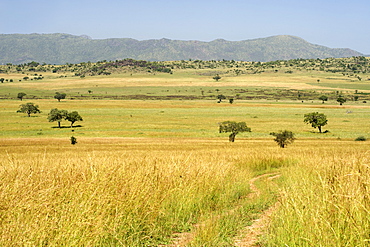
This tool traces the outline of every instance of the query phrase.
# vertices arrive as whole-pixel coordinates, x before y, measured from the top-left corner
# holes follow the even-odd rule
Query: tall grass
[[[248,169],[234,166],[222,149],[208,151],[202,148],[186,151],[190,144],[182,151],[167,149],[173,145],[155,148],[143,145],[137,150],[122,150],[130,146],[121,146],[117,143],[116,147],[102,144],[93,151],[91,146],[62,147],[58,146],[7,146],[0,157],[0,246],[9,246],[132,246],[155,245],[172,241],[172,233],[189,231],[195,223],[211,214],[220,215],[222,211],[240,204],[248,192],[248,184],[251,174]],[[182,143],[178,142],[175,147],[179,148]]]
[[[369,173],[368,144],[363,142],[332,140],[298,140],[289,148],[281,149],[272,141],[255,140],[241,141],[231,144],[224,140],[204,139],[155,139],[151,138],[131,139],[124,138],[100,139],[79,139],[79,143],[73,147],[67,140],[43,139],[2,139],[0,149],[0,246],[156,246],[173,242],[175,233],[191,231],[193,236],[188,246],[231,246],[242,228],[248,225],[263,210],[280,198],[280,208],[275,214],[268,233],[260,242],[267,246],[367,246],[369,237]],[[271,183],[260,182],[261,197],[249,198],[249,181],[253,176],[267,171],[276,172],[278,168],[283,176]]]
[[[369,198],[370,188],[369,184],[370,178],[369,153],[363,150],[354,150],[352,146],[340,152],[334,149],[322,152],[315,157],[305,156],[301,165],[285,171],[286,182],[281,194],[281,204],[273,219],[270,230],[266,236],[265,246],[370,246],[370,202]]]

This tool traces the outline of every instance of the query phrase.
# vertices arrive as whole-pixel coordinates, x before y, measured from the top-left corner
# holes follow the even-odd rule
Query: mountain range
[[[59,33],[49,34],[0,34],[0,64],[4,64],[8,63],[17,64],[28,63],[32,61],[49,64],[58,64],[101,61],[105,60],[112,61],[128,58],[139,60],[156,61],[189,60],[187,59],[200,60],[220,60],[259,61],[263,62],[268,61],[293,59],[302,58],[317,58],[362,56],[363,54],[347,48],[331,48],[310,43],[301,38],[287,35],[281,35],[249,40],[237,41],[229,41],[222,39],[218,39],[210,42],[196,41],[188,41],[164,39],[154,39],[141,41],[129,38],[92,39],[85,35],[79,36]]]

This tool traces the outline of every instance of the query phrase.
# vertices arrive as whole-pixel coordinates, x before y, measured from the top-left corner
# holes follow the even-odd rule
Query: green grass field
[[[7,73],[0,74],[0,78],[14,79],[0,83],[0,246],[172,246],[176,233],[189,233],[192,237],[186,246],[233,246],[235,237],[267,208],[277,202],[279,206],[272,216],[271,223],[259,240],[260,246],[368,246],[370,222],[369,179],[369,141],[354,141],[359,135],[370,139],[370,87],[367,80],[369,74],[361,74],[362,81],[353,76],[296,67],[268,68],[262,73],[247,73],[236,75],[221,67],[213,69],[175,68],[172,74],[131,70],[105,76],[77,76],[65,67],[56,73],[44,71],[42,80],[24,80],[28,67],[23,68],[23,74],[10,67]],[[62,128],[58,128],[56,122],[48,122],[47,117],[52,108],[79,112],[83,119],[70,129],[70,122],[62,121]],[[218,133],[218,124],[224,121],[246,122],[253,132],[239,133],[234,143],[228,143],[228,133]],[[250,198],[249,180],[257,175],[271,172],[283,175],[275,181],[263,180],[258,185],[261,191],[260,198]],[[329,120],[322,133],[303,122],[305,113],[323,112]],[[297,138],[294,143],[283,149],[278,147],[269,133],[289,129]],[[16,113],[20,104],[36,103],[42,112],[29,117],[24,113]],[[67,93],[67,97],[59,102],[53,98],[55,92]],[[336,101],[339,95],[346,97],[347,102],[340,106]],[[228,98],[217,104],[216,97],[220,93]],[[324,94],[330,98],[324,104],[317,98]],[[222,79],[217,82],[211,77],[220,72]],[[21,102],[17,97],[19,91],[27,94]],[[71,145],[70,136],[77,137],[77,145]],[[232,96],[234,104],[227,102]]]

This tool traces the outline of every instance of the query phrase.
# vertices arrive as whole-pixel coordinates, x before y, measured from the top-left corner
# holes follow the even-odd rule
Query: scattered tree
[[[319,97],[319,100],[322,100],[323,105],[324,103],[324,102],[328,100],[328,97],[324,95],[323,95]]]
[[[217,98],[219,100],[218,103],[219,103],[223,100],[221,99],[226,99],[226,97],[225,96],[221,94],[222,95],[218,95]]]
[[[294,133],[290,131],[286,130],[282,131],[280,131],[277,133],[273,132],[269,134],[274,136],[276,136],[275,137],[274,141],[282,148],[283,148],[289,144],[292,144],[294,141],[295,140]]]
[[[230,104],[233,104],[234,100],[233,98],[230,98],[229,101]]]
[[[54,98],[58,100],[60,102],[61,99],[65,99],[66,98],[66,94],[64,93],[55,92],[57,93],[54,95]]]
[[[0,78],[0,82],[3,83],[5,79],[4,78]]]
[[[22,102],[24,95],[25,97],[26,93],[20,92],[19,94],[18,92],[17,98],[21,100]]]
[[[321,128],[321,127],[326,125],[328,121],[325,114],[316,112],[312,112],[304,115],[304,122],[311,125],[314,128],[318,128],[319,132],[322,133]]]
[[[16,112],[19,113],[27,113],[28,115],[29,118],[31,114],[41,113],[41,112],[38,107],[38,105],[34,105],[34,103],[26,103],[28,104],[24,104],[20,105],[20,109]]]
[[[221,79],[221,75],[220,77],[218,73],[217,75],[213,77],[214,80],[219,81]]]
[[[337,102],[341,103],[339,104],[341,105],[346,102],[346,99],[340,96],[337,98]]]
[[[60,124],[63,119],[65,119],[68,113],[66,110],[59,110],[56,108],[54,109],[52,109],[48,115],[48,119],[50,123],[51,122],[57,121],[58,123],[58,127],[61,128],[61,126]]]
[[[74,112],[67,113],[66,118],[65,116],[65,120],[70,121],[71,123],[71,127],[73,127],[73,124],[78,121],[83,121],[82,117],[81,117],[77,111],[72,111]]]
[[[238,133],[243,132],[251,132],[251,128],[247,127],[246,123],[244,122],[239,122],[239,123],[232,121],[226,121],[219,124],[219,133],[224,133],[231,132],[231,134],[229,136],[229,140],[230,142],[234,142],[235,141],[235,137]]]

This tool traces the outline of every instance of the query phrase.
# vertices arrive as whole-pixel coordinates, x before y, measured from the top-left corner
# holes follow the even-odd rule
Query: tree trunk
[[[234,142],[235,140],[236,133],[235,135],[235,133],[231,133],[229,136],[229,140],[230,142]]]
[[[322,133],[321,128],[321,126],[318,126],[319,132]]]
[[[61,125],[59,120],[58,123],[58,127],[61,128]]]

